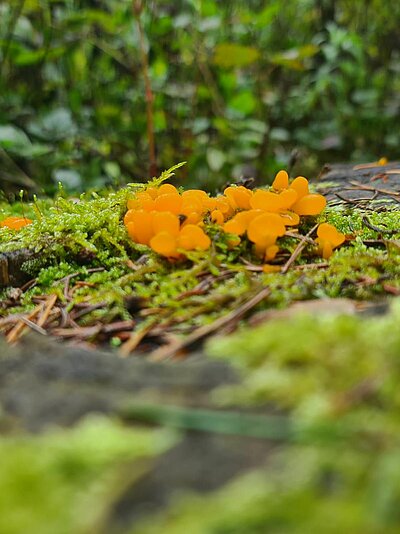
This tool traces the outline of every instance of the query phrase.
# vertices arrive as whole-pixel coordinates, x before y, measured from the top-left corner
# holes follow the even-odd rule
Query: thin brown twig
[[[250,299],[234,310],[210,324],[205,325],[199,328],[190,334],[184,339],[171,346],[162,347],[154,352],[151,356],[151,360],[157,361],[167,359],[173,356],[178,352],[201,340],[224,327],[226,327],[230,324],[241,319],[245,314],[270,295],[270,289],[265,287]]]
[[[103,308],[108,304],[105,302],[99,302],[101,303],[94,304],[92,305],[88,304],[84,307],[78,311],[74,313],[71,313],[71,317],[75,320],[76,320],[87,314],[99,309]]]
[[[48,319],[49,316],[58,298],[56,294],[52,294],[49,298],[45,307],[42,313],[37,322],[37,326],[39,327],[43,327]]]
[[[376,190],[372,196],[373,197],[367,198],[349,199],[343,196],[336,192],[334,194],[340,199],[348,203],[356,205],[360,204],[362,202],[370,202],[374,200],[375,200],[378,195],[378,193]]]
[[[285,237],[290,237],[301,241],[301,240],[305,239],[308,243],[313,244],[314,244],[314,241],[310,238],[305,237],[307,236],[302,236],[301,234],[288,231],[290,232],[285,232]]]
[[[47,335],[47,331],[43,328],[29,319],[25,317],[21,317],[21,321],[27,326],[36,332],[42,335]]]
[[[400,229],[392,230],[385,228],[378,227],[374,225],[371,223],[366,215],[365,214],[362,218],[362,223],[368,228],[378,233],[384,233],[392,235],[400,232]]]
[[[308,239],[313,233],[315,231],[319,224],[317,222],[305,236],[303,236],[301,240],[297,246],[288,260],[284,265],[281,270],[281,273],[284,274],[288,271],[290,267],[294,262],[300,254],[306,245]]]
[[[81,327],[77,326],[76,328],[56,328],[52,331],[52,335],[57,337],[68,338],[72,338],[83,339],[93,337],[102,331],[102,324],[96,324],[96,325],[85,327]]]
[[[35,309],[26,316],[21,317],[17,323],[6,336],[6,340],[8,343],[12,343],[16,342],[26,327],[26,323],[24,322],[23,318],[25,319],[32,320],[36,315],[40,313],[43,308],[43,304],[39,304]]]
[[[142,340],[153,328],[160,321],[159,317],[157,317],[147,323],[148,324],[137,330],[133,331],[129,339],[120,347],[119,352],[120,356],[124,357],[128,357],[136,348]]]
[[[320,269],[324,269],[329,267],[329,263],[327,262],[321,262],[319,263],[315,263],[298,265],[293,268],[295,270],[303,270]]]
[[[351,181],[350,184],[354,186],[357,190],[358,189],[369,191],[372,191],[387,195],[394,196],[400,196],[400,192],[384,189],[379,189],[375,187],[366,185],[361,183],[357,181]]]

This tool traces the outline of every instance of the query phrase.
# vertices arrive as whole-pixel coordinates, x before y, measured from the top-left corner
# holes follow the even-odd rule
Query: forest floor
[[[131,284],[141,276],[156,276],[150,271],[108,266],[106,279],[83,244],[87,262],[71,269],[67,266],[23,280],[24,290],[3,290],[0,349],[0,448],[10,461],[0,471],[0,530],[6,532],[114,532],[164,533],[205,532],[259,533],[281,526],[284,532],[337,532],[339,528],[354,532],[397,532],[400,520],[396,505],[400,496],[399,446],[400,417],[398,392],[400,337],[397,324],[400,317],[400,163],[384,165],[325,167],[315,187],[328,198],[328,218],[352,238],[349,244],[333,254],[329,262],[309,260],[308,256],[286,273],[261,274],[253,264],[246,273],[221,266],[218,271],[197,270],[191,279],[170,282],[164,308],[155,293],[142,294],[126,312],[127,296],[117,288],[105,306],[101,296],[123,279]],[[21,259],[5,246],[1,260],[3,286],[19,280],[23,262],[38,260],[24,251]],[[40,305],[41,324],[31,313]],[[129,333],[134,325],[141,327],[135,338]],[[148,278],[149,287],[159,282]],[[328,526],[333,513],[337,521]]]

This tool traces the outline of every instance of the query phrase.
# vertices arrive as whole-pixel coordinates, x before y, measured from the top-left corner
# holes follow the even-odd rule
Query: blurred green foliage
[[[214,187],[241,175],[270,176],[277,168],[289,165],[294,148],[301,151],[296,171],[314,174],[322,163],[329,160],[368,160],[384,155],[395,159],[398,145],[397,127],[400,105],[400,65],[399,40],[400,4],[374,0],[355,2],[347,0],[237,0],[230,2],[215,0],[146,1],[141,16],[154,96],[154,119],[158,166],[163,169],[184,158],[189,164],[181,175],[184,184]],[[16,0],[0,2],[0,184],[32,185],[31,179],[48,189],[60,180],[73,190],[116,184],[136,178],[147,179],[149,166],[146,132],[146,104],[138,27],[133,14],[132,0]]]
[[[20,534],[25,531],[37,534],[86,534],[90,532],[103,532],[101,525],[118,496],[119,487],[125,488],[124,484],[132,483],[146,472],[151,466],[152,457],[159,455],[172,446],[177,439],[172,432],[139,428],[128,428],[115,421],[98,416],[93,416],[82,421],[72,429],[52,428],[40,435],[13,434],[0,437],[0,452],[8,461],[2,463],[0,474],[0,531],[9,534]]]

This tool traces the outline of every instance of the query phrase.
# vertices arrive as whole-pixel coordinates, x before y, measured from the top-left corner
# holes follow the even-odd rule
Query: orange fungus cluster
[[[254,251],[264,263],[274,259],[280,250],[276,240],[290,231],[295,231],[303,216],[315,216],[320,214],[326,206],[326,200],[322,195],[310,193],[307,179],[300,176],[290,182],[287,172],[282,170],[278,172],[269,190],[261,189],[251,190],[243,186],[230,186],[225,189],[223,194],[212,198],[203,190],[188,190],[181,193],[171,184],[163,184],[158,187],[150,187],[138,193],[127,204],[128,210],[123,220],[128,232],[133,241],[150,247],[160,255],[170,259],[179,258],[189,251],[210,249],[211,241],[205,230],[207,224],[219,225],[222,231],[229,235],[228,244],[232,247],[239,245],[242,239],[246,237],[253,245]],[[334,249],[344,241],[344,236],[329,224],[324,223],[319,226],[316,242],[323,257],[328,258]]]
[[[26,226],[32,223],[33,221],[29,219],[24,217],[15,216],[11,216],[7,218],[0,222],[0,227],[6,227],[12,229],[18,230],[25,226]]]

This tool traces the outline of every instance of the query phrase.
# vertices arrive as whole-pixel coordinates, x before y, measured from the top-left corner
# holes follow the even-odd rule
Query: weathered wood
[[[326,196],[329,202],[333,203],[353,205],[370,209],[377,209],[389,205],[391,206],[400,204],[400,162],[394,162],[384,165],[379,165],[375,163],[358,165],[340,164],[326,164],[319,175],[317,189]]]

